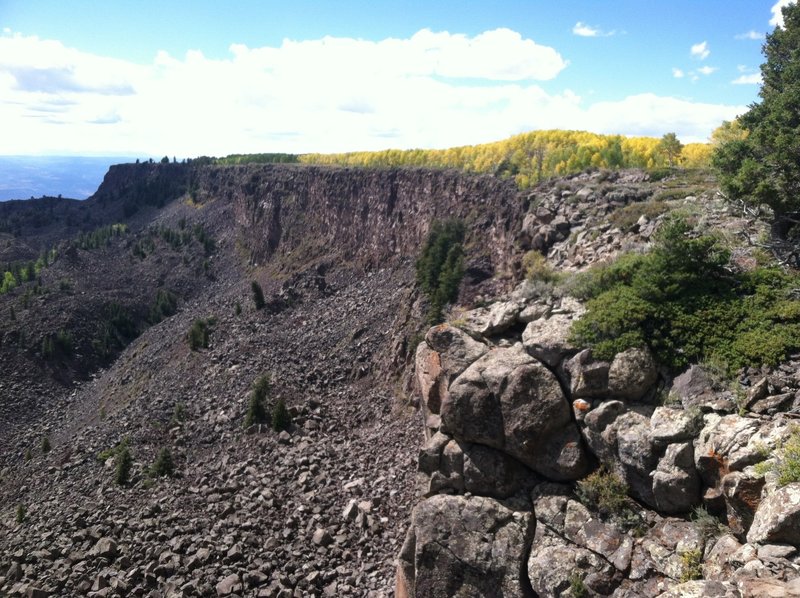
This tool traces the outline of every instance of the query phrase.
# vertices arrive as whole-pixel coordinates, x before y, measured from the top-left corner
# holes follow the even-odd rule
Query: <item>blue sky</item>
[[[673,130],[686,142],[704,140],[722,120],[735,117],[757,98],[762,37],[775,26],[776,0],[594,0],[461,2],[297,1],[114,1],[0,0],[0,154],[165,155],[190,156],[265,151],[328,151],[449,146],[490,141],[531,129],[565,128],[631,135],[660,135]]]

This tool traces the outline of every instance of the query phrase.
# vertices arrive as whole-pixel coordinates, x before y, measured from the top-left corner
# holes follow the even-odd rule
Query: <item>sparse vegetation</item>
[[[165,447],[160,450],[154,463],[150,469],[151,476],[156,477],[172,477],[174,474],[174,461],[171,453],[168,448]]]
[[[570,596],[573,598],[585,598],[588,594],[588,589],[584,582],[584,575],[579,571],[573,571],[569,578],[570,590]]]
[[[130,475],[133,463],[132,456],[128,447],[127,443],[123,443],[117,452],[115,457],[116,461],[115,478],[116,483],[121,486],[124,486],[128,484],[130,480]]]
[[[266,304],[262,288],[258,282],[254,280],[251,283],[251,287],[254,304],[256,310],[260,310],[264,308]]]
[[[291,416],[287,408],[283,398],[279,398],[276,403],[272,412],[271,423],[273,430],[278,432],[289,429],[291,423]]]
[[[27,510],[23,504],[19,503],[16,509],[16,523],[21,524],[25,522],[27,517]]]
[[[214,318],[209,318],[205,319],[195,319],[188,333],[188,340],[189,346],[192,351],[196,351],[202,348],[208,348],[211,329],[214,323]]]
[[[621,516],[628,502],[628,488],[624,481],[615,473],[602,467],[577,483],[576,493],[580,501],[588,508],[597,512],[606,517]]]
[[[174,315],[177,311],[177,297],[174,293],[167,289],[159,289],[154,302],[149,311],[148,321],[153,325],[168,317]]]
[[[249,427],[256,424],[264,424],[272,418],[267,410],[267,398],[269,394],[271,384],[269,375],[262,375],[254,382],[249,401],[244,423],[244,427]]]
[[[48,436],[44,436],[41,441],[41,450],[42,454],[46,454],[50,452],[51,448],[51,444],[50,440]]]
[[[703,578],[702,563],[703,554],[701,550],[697,549],[689,549],[680,553],[681,567],[681,571],[679,581],[683,583],[694,580],[698,580]]]
[[[788,439],[775,448],[772,454],[772,458],[761,462],[756,465],[756,473],[762,476],[770,472],[776,475],[778,485],[783,486],[791,483],[800,482],[800,426],[794,426]],[[768,453],[762,456],[769,457]]]
[[[706,508],[702,506],[698,506],[692,511],[691,518],[692,521],[705,538],[709,539],[717,537],[730,532],[730,528],[722,523],[717,517],[708,512]]]
[[[429,302],[427,317],[430,326],[442,322],[442,313],[446,304],[457,299],[461,280],[464,272],[463,263],[463,243],[465,232],[463,223],[453,220],[443,222],[433,222],[421,255],[416,264],[417,281]]]

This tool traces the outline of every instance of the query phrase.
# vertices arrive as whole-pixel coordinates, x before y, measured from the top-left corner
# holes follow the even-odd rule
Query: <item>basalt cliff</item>
[[[367,170],[288,165],[129,164],[112,167],[96,194],[84,203],[52,198],[0,204],[0,263],[13,278],[0,296],[0,594],[14,596],[764,596],[800,595],[800,484],[779,482],[764,464],[792,446],[800,383],[797,362],[740,371],[738,395],[697,364],[678,372],[666,370],[648,350],[633,349],[604,362],[571,341],[570,325],[584,314],[582,302],[527,278],[525,254],[539,253],[556,272],[575,272],[630,251],[646,251],[668,211],[689,210],[703,225],[733,236],[760,231],[716,197],[712,178],[678,174],[659,181],[640,171],[587,172],[521,192],[504,178],[420,169]],[[465,225],[463,280],[444,325],[426,326],[427,301],[416,280],[415,264],[434,221],[458,220]],[[258,379],[269,378],[264,407],[273,416],[285,404],[289,421],[269,418],[246,425]],[[747,248],[735,249],[739,263],[751,259]],[[597,501],[610,490],[616,503]]]

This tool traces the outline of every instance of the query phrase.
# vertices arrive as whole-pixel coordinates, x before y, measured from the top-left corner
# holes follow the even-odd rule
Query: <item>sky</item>
[[[530,130],[559,128],[611,134],[656,136],[675,131],[684,143],[706,141],[714,128],[746,111],[758,98],[764,36],[780,23],[780,6],[790,0],[497,0],[486,2],[466,0],[340,0],[327,2],[304,0],[196,0],[190,1],[0,0],[0,155],[128,155],[186,157],[261,152],[327,152],[446,147],[489,142]]]

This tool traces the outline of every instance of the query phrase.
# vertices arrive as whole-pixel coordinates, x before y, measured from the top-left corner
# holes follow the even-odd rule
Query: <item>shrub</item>
[[[588,594],[588,590],[584,582],[584,577],[582,573],[578,571],[573,571],[570,576],[569,580],[570,586],[570,594],[572,598],[585,598]]]
[[[272,427],[276,432],[286,430],[288,429],[291,423],[291,416],[282,397],[277,400],[277,401],[272,414],[271,423]]]
[[[255,424],[262,424],[267,422],[270,418],[266,406],[266,400],[270,390],[270,377],[267,375],[263,375],[256,380],[253,386],[244,423],[245,428]]]
[[[27,511],[25,507],[22,503],[18,503],[16,510],[16,521],[18,525],[24,523],[27,517]]]
[[[167,447],[161,449],[155,461],[150,470],[151,475],[154,477],[172,477],[174,474],[174,462],[171,453]]]
[[[196,351],[202,348],[207,348],[209,343],[211,320],[195,319],[188,333],[188,340],[191,351]]]
[[[165,318],[175,314],[177,311],[177,298],[175,294],[166,289],[159,289],[154,302],[150,307],[148,321],[152,324],[156,324]]]
[[[794,427],[788,439],[774,451],[774,459],[769,461],[764,461],[756,465],[756,474],[763,475],[770,472],[776,474],[778,485],[782,486],[796,482],[800,482],[800,427]]]
[[[627,496],[628,488],[624,481],[616,474],[602,467],[579,482],[578,481],[576,493],[580,501],[589,508],[596,511],[605,516],[618,516],[622,514],[626,506],[628,500]]]
[[[531,250],[524,255],[522,261],[522,266],[528,281],[555,282],[558,278],[557,274],[548,263],[545,257],[539,251]]]
[[[433,325],[442,322],[442,311],[447,303],[457,300],[461,281],[464,273],[463,256],[463,242],[466,230],[462,222],[449,220],[442,223],[434,221],[431,228],[421,255],[416,263],[416,274],[418,283],[430,302],[427,317],[429,324]]]
[[[264,308],[266,304],[264,296],[263,291],[260,285],[257,281],[252,281],[251,286],[253,297],[253,299],[256,310],[260,310]]]
[[[116,463],[115,480],[118,485],[123,486],[128,485],[130,478],[130,473],[132,466],[132,457],[126,443],[123,443],[118,451],[116,455]]]
[[[43,454],[44,454],[48,453],[51,449],[51,444],[49,438],[50,437],[45,436],[42,438],[41,445],[41,450]]]
[[[683,583],[694,580],[702,579],[703,576],[702,565],[703,552],[698,549],[690,549],[680,553],[681,566],[680,583]]]
[[[714,360],[724,363],[728,374],[743,366],[777,365],[800,347],[800,305],[790,297],[797,284],[797,278],[775,269],[761,268],[748,272],[733,273],[728,267],[729,254],[712,236],[696,234],[682,218],[672,218],[663,226],[650,253],[624,256],[613,264],[591,270],[569,282],[570,291],[579,298],[588,299],[586,315],[572,326],[572,340],[579,345],[591,347],[599,359],[611,359],[615,354],[631,347],[648,345],[663,365],[680,369],[691,361]]]

